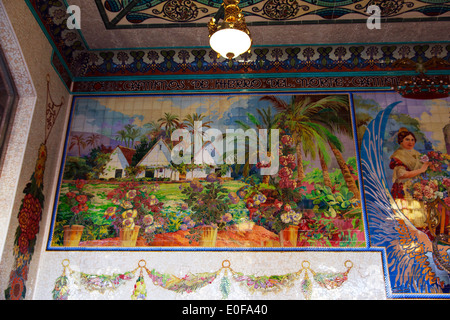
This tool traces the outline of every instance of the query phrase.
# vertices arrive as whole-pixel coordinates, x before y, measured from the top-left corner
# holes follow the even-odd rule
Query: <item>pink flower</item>
[[[429,157],[427,155],[423,155],[420,159],[421,162],[426,163],[424,162],[429,162]]]
[[[443,181],[443,185],[448,188],[450,188],[450,179],[448,178],[444,178]]]
[[[444,203],[448,206],[450,206],[450,197],[446,197],[444,200]]]
[[[424,188],[423,192],[425,197],[428,198],[433,198],[434,194],[434,193],[433,189],[428,186]]]

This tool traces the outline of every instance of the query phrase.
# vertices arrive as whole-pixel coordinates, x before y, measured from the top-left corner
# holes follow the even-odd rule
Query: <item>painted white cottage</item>
[[[171,152],[168,146],[161,137],[157,143],[153,146],[141,160],[137,165],[146,167],[145,171],[138,174],[137,178],[147,177],[148,178],[169,178],[170,180],[177,181],[179,180],[179,172],[171,167]]]
[[[100,175],[100,178],[107,179],[116,178],[120,178],[125,177],[125,169],[131,165],[132,158],[136,151],[136,150],[129,148],[121,146],[117,146],[112,152],[110,156],[110,161],[107,163],[103,174]]]
[[[202,178],[206,178],[208,174],[217,172],[221,169],[217,165],[222,157],[222,155],[214,146],[211,141],[207,141],[203,146],[194,156],[194,164],[202,163],[204,166],[201,168],[197,168],[187,171],[186,175],[186,179],[189,180],[196,178],[198,179]],[[231,177],[231,169],[228,169],[226,175],[222,175],[222,177]]]

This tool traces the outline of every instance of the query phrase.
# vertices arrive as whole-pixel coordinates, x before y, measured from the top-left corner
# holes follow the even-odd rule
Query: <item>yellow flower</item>
[[[125,209],[129,209],[133,208],[133,204],[129,201],[125,200],[121,203],[121,206]]]
[[[127,199],[133,199],[137,194],[136,190],[131,190],[129,191],[128,191],[126,195]]]
[[[114,215],[116,211],[116,207],[109,207],[106,211],[106,215],[110,216]]]
[[[127,210],[123,212],[122,216],[124,219],[129,218],[135,218],[137,215],[137,210],[135,209],[129,209],[131,210]]]
[[[127,228],[131,229],[134,228],[135,225],[134,220],[133,218],[127,218],[129,219],[125,219],[122,224],[123,224],[124,227]]]
[[[144,216],[143,220],[146,225],[148,225],[152,224],[154,220],[152,215],[148,214],[149,215]]]

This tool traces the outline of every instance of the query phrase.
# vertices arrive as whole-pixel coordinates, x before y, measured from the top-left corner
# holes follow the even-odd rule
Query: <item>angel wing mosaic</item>
[[[396,94],[362,95],[354,102],[361,121],[368,113],[369,108],[378,112],[366,127],[361,143],[361,162],[371,246],[386,247],[389,281],[392,294],[410,297],[419,294],[444,294],[449,292],[449,284],[448,251],[450,247],[448,242],[449,188],[449,157],[447,147],[443,140],[448,138],[448,100],[432,101],[404,101]],[[429,118],[442,118],[430,125]],[[382,102],[375,109],[374,101]],[[378,107],[384,103],[388,104],[386,108]]]

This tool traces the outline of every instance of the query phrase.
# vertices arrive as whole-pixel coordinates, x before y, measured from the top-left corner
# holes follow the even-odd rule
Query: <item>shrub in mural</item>
[[[365,246],[364,232],[349,95],[250,95],[218,96],[106,97],[76,98],[73,105],[71,122],[66,141],[66,150],[55,208],[49,248],[65,247],[63,226],[78,218],[78,224],[85,226],[77,246],[84,247],[212,247],[285,247],[289,246],[350,247]]]

